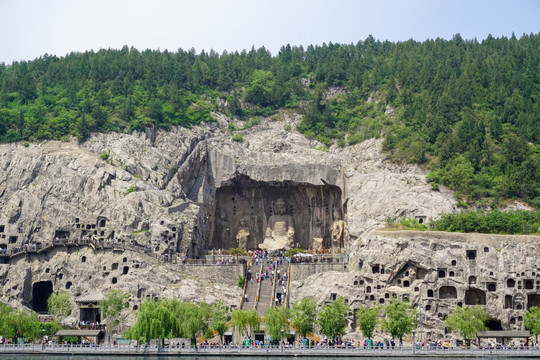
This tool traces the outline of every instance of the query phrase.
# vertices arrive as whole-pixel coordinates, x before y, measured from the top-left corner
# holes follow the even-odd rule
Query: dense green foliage
[[[126,314],[123,314],[123,310],[128,308],[129,304],[129,293],[124,290],[114,289],[110,289],[105,295],[103,299],[99,301],[99,305],[104,318],[108,320],[108,326],[111,328],[121,327],[124,325],[126,318]]]
[[[416,313],[413,308],[412,310],[408,301],[398,301],[395,295],[394,295],[384,309],[384,317],[381,321],[381,326],[383,330],[391,334],[395,338],[399,338],[401,343],[405,334],[411,333],[416,326],[415,319]]]
[[[377,325],[380,311],[380,307],[377,306],[372,308],[368,308],[367,306],[362,306],[364,307],[359,308],[356,312],[357,323],[363,334],[367,338],[371,339],[375,328]]]
[[[123,334],[128,338],[135,339],[143,343],[154,339],[161,340],[180,337],[193,339],[199,336],[205,336],[209,337],[213,336],[214,332],[222,336],[224,332],[224,327],[228,319],[221,303],[210,305],[203,302],[199,304],[184,302],[180,302],[175,298],[168,300],[146,300],[138,310],[136,323]]]
[[[295,331],[299,334],[304,338],[306,337],[307,333],[312,333],[314,330],[314,325],[316,321],[317,313],[316,314],[317,305],[316,301],[312,297],[307,297],[300,300],[294,302],[291,307],[290,314],[290,318],[291,324]]]
[[[531,334],[535,336],[537,341],[540,331],[540,308],[533,306],[525,312],[524,317],[524,325],[526,329],[530,331]]]
[[[345,301],[345,299],[340,295],[335,301],[330,304],[326,304],[320,312],[318,313],[317,322],[320,327],[320,332],[329,338],[335,340],[338,336],[342,336],[346,334],[347,322],[346,318],[350,309],[349,305]]]
[[[269,307],[265,313],[264,317],[265,331],[273,340],[282,340],[283,335],[287,335],[289,328],[289,317],[290,313],[288,308],[285,306],[278,307]]]
[[[48,309],[50,314],[54,315],[56,320],[60,322],[68,316],[70,315],[72,308],[71,298],[69,293],[66,291],[58,291],[58,292],[51,294],[47,300]]]
[[[494,211],[468,211],[460,213],[444,214],[438,219],[429,222],[429,228],[442,231],[467,232],[487,233],[510,234],[521,234],[538,233],[540,228],[540,212],[517,210],[500,212],[502,211],[492,210]]]
[[[42,336],[42,332],[39,320],[35,313],[29,313],[23,310],[16,310],[9,306],[0,303],[0,334],[6,338],[11,339],[15,343],[17,338],[23,338],[26,342],[38,339]]]
[[[464,308],[459,306],[449,314],[445,321],[446,326],[452,331],[458,333],[467,343],[469,346],[469,340],[475,338],[479,331],[487,330],[485,323],[487,316],[484,308],[477,306]]]
[[[241,336],[249,336],[253,339],[253,333],[260,330],[261,319],[257,311],[253,310],[233,310],[231,317],[231,326],[236,329]]]
[[[301,132],[326,144],[350,145],[369,138],[384,137],[384,148],[393,160],[425,164],[431,171],[429,178],[435,191],[440,184],[450,186],[463,201],[480,203],[507,198],[523,199],[536,207],[540,207],[540,147],[538,143],[540,136],[540,70],[540,34],[496,39],[490,36],[482,42],[464,40],[458,33],[450,40],[409,41],[397,43],[376,41],[372,36],[355,44],[344,45],[331,43],[320,46],[298,47],[284,46],[275,57],[264,48],[232,53],[200,52],[179,50],[175,52],[130,49],[126,46],[120,50],[101,50],[97,52],[73,53],[61,58],[45,55],[33,61],[0,65],[0,141],[43,139],[65,139],[71,135],[84,142],[93,131],[131,131],[153,126],[166,129],[176,125],[189,126],[211,120],[210,111],[218,110],[243,118],[270,114],[279,108],[298,108],[306,114],[298,128]],[[345,91],[329,100],[323,95],[330,86],[339,86]],[[234,140],[242,141],[239,133]],[[310,100],[307,105],[300,100]]]

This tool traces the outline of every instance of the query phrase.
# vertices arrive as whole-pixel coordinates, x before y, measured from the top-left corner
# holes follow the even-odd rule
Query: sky
[[[124,45],[133,46],[139,50],[152,49],[171,50],[195,48],[197,52],[213,49],[221,54],[225,50],[230,52],[264,46],[275,55],[283,45],[320,45],[324,42],[343,43],[355,43],[372,35],[378,40],[401,41],[412,39],[420,41],[437,38],[450,39],[458,32],[465,39],[485,39],[489,33],[495,37],[540,33],[540,0],[323,0],[91,0],[0,0],[0,61],[9,64],[14,61],[31,60],[45,54],[63,56],[73,51],[98,50],[102,48],[120,49]]]

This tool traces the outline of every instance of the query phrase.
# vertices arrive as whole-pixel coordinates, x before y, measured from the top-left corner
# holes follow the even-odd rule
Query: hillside
[[[485,41],[465,40],[458,34],[449,41],[439,39],[422,42],[409,41],[400,43],[382,42],[370,37],[353,45],[325,44],[306,48],[286,46],[274,57],[264,48],[232,53],[200,52],[179,50],[175,52],[129,49],[74,53],[61,58],[45,55],[33,61],[0,65],[0,141],[6,142],[51,139],[68,141],[70,136],[77,136],[80,142],[87,140],[92,132],[114,132],[127,133],[152,127],[168,130],[177,125],[187,127],[216,120],[211,114],[218,112],[246,121],[245,125],[229,127],[232,133],[237,128],[258,123],[260,117],[275,114],[278,109],[292,109],[304,115],[297,128],[307,137],[316,139],[325,146],[346,147],[371,138],[384,138],[383,150],[397,164],[416,163],[430,171],[428,178],[434,191],[442,184],[454,190],[461,206],[497,207],[507,199],[519,199],[537,208],[540,204],[540,124],[539,117],[540,70],[540,34],[496,39],[490,36]]]

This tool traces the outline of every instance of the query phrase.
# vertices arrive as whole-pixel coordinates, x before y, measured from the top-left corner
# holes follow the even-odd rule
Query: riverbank
[[[29,359],[37,359],[62,356],[91,357],[110,357],[132,359],[140,357],[164,357],[181,356],[198,358],[205,357],[250,357],[254,358],[271,357],[316,357],[335,358],[348,357],[383,358],[387,357],[398,358],[423,358],[427,359],[446,358],[475,358],[479,357],[494,358],[540,358],[540,349],[533,348],[495,349],[444,349],[432,348],[416,349],[409,347],[390,349],[364,349],[363,347],[331,348],[317,347],[308,349],[304,348],[201,348],[197,349],[185,348],[173,348],[139,347],[123,346],[119,347],[107,346],[47,346],[43,347],[39,344],[30,344],[22,346],[14,346],[8,345],[0,346],[0,356],[11,355],[27,355]]]

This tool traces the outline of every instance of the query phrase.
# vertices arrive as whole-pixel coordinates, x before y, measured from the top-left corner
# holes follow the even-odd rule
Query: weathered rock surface
[[[423,300],[431,305],[428,323],[440,327],[440,318],[465,297],[469,287],[487,291],[486,299],[491,302],[505,285],[506,278],[511,276],[529,279],[540,273],[534,254],[538,252],[538,239],[476,240],[460,235],[370,233],[390,219],[415,216],[424,221],[455,209],[453,196],[448,190],[432,191],[422,170],[414,165],[396,165],[385,161],[380,140],[369,140],[351,147],[323,149],[318,142],[306,138],[294,130],[301,116],[284,110],[272,119],[262,119],[260,125],[241,130],[243,141],[233,142],[228,125],[231,121],[240,129],[244,124],[215,113],[217,122],[194,128],[127,134],[94,134],[84,145],[52,141],[29,144],[1,144],[0,152],[0,246],[10,252],[49,244],[56,238],[93,238],[98,243],[116,242],[130,244],[141,250],[145,248],[156,257],[173,254],[193,258],[202,255],[206,249],[237,247],[237,231],[243,218],[250,234],[246,246],[252,248],[261,244],[277,199],[282,197],[287,205],[286,213],[294,222],[294,245],[304,247],[314,247],[331,245],[331,227],[339,217],[345,222],[345,244],[351,259],[345,272],[328,272],[293,285],[292,296],[315,295],[322,304],[333,293],[346,295],[352,305],[387,300],[386,294],[406,295],[414,301],[430,287],[437,294],[455,294],[457,299]],[[32,306],[33,283],[51,280],[53,290],[68,289],[72,296],[98,291],[104,293],[111,287],[125,288],[131,293],[130,309],[148,295],[163,297],[176,296],[182,299],[212,301],[223,297],[229,306],[239,302],[240,290],[236,285],[238,268],[231,277],[229,271],[218,267],[197,271],[158,262],[146,255],[129,251],[122,253],[82,247],[77,251],[54,249],[38,254],[21,255],[12,259],[3,256],[5,264],[1,264],[2,300],[21,306]],[[504,309],[505,319],[497,317],[506,327],[518,315]],[[464,251],[476,249],[478,258],[473,262],[466,260]],[[494,317],[504,296],[500,294],[489,311]],[[477,276],[477,286],[469,285],[467,276]],[[372,273],[375,265],[385,269],[385,274]],[[445,279],[437,277],[438,269],[446,269]],[[496,292],[486,290],[487,283],[495,283]],[[422,270],[426,272],[424,279],[415,279]],[[127,274],[122,273],[124,266],[130,267]],[[116,270],[110,270],[113,263],[119,264]]]
[[[412,305],[422,308],[424,339],[445,339],[443,320],[447,315],[459,305],[482,305],[486,310],[490,327],[514,330],[523,330],[523,312],[530,307],[540,305],[540,259],[537,255],[540,250],[540,236],[521,236],[404,231],[375,231],[361,239],[352,250],[350,255],[352,259],[345,270],[342,264],[322,265],[320,271],[315,264],[307,273],[304,269],[307,265],[297,265],[292,268],[291,301],[308,296],[314,297],[321,304],[330,302],[337,296],[344,296],[352,308],[349,331],[355,331],[355,310],[363,306],[385,305],[393,295],[400,300],[409,299]]]

